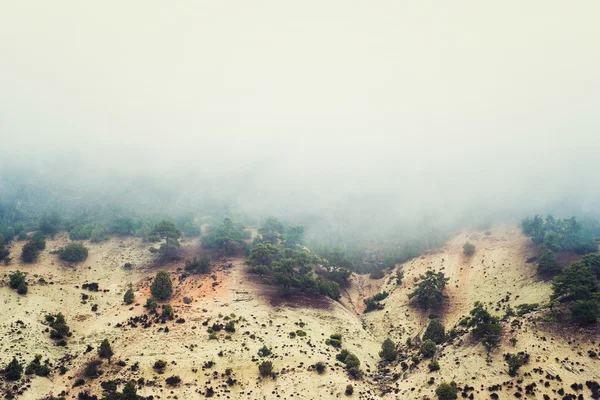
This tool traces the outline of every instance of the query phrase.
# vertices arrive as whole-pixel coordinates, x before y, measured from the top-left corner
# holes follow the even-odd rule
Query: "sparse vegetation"
[[[98,353],[99,357],[109,359],[109,363],[111,359],[114,354],[109,341],[107,340],[109,339],[104,339],[101,343],[98,349]]]
[[[191,260],[187,260],[185,263],[185,271],[196,273],[205,274],[210,272],[210,259],[208,255],[204,254],[199,257],[200,258],[195,257]]]
[[[421,355],[426,358],[430,358],[434,356],[436,352],[437,348],[436,344],[430,339],[428,339],[423,341],[420,347],[420,351]]]

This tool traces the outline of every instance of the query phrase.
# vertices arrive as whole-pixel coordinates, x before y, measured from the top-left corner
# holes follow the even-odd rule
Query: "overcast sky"
[[[598,173],[600,154],[600,1],[337,1],[105,1],[97,2],[56,0],[52,2],[19,0],[0,3],[0,154],[2,158],[54,168],[126,175],[145,171],[160,177],[181,174],[218,178],[210,190],[237,191],[218,184],[241,178],[240,193],[253,201],[296,202],[295,206],[383,196],[410,210],[431,206],[456,208],[479,203],[501,207],[518,203],[541,204],[571,193],[591,204],[600,198]]]

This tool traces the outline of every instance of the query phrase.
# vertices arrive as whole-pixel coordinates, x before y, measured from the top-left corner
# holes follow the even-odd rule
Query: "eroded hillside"
[[[91,254],[85,262],[67,265],[49,252],[66,244],[66,236],[50,241],[36,264],[22,264],[17,259],[2,267],[4,274],[17,269],[28,273],[29,292],[23,297],[3,284],[0,290],[2,297],[2,366],[15,356],[27,364],[37,354],[50,361],[53,370],[48,378],[31,376],[18,389],[18,398],[38,400],[51,393],[72,398],[85,391],[101,396],[101,383],[115,379],[119,385],[132,379],[138,382],[138,395],[180,399],[214,397],[238,399],[317,399],[344,398],[347,384],[355,386],[352,398],[385,398],[412,399],[435,398],[434,389],[442,381],[456,381],[467,398],[492,398],[535,397],[564,398],[560,391],[590,396],[584,382],[600,380],[597,359],[588,357],[588,349],[599,350],[593,332],[579,329],[556,330],[556,324],[542,322],[537,312],[504,320],[501,346],[489,355],[462,327],[436,353],[440,369],[430,373],[426,359],[413,366],[410,357],[418,354],[418,347],[405,345],[409,337],[415,345],[429,322],[430,314],[409,303],[408,295],[414,288],[414,279],[429,269],[444,272],[449,279],[446,306],[436,312],[448,331],[469,313],[475,301],[483,301],[494,314],[503,315],[508,305],[546,302],[550,293],[550,284],[537,278],[534,264],[526,262],[536,251],[513,226],[501,226],[486,232],[457,233],[444,247],[396,267],[405,273],[401,284],[396,284],[396,270],[379,280],[355,275],[341,302],[298,297],[280,303],[278,289],[264,284],[260,279],[247,273],[244,257],[213,259],[213,271],[207,275],[190,275],[183,273],[183,261],[165,266],[173,281],[174,293],[169,303],[175,308],[175,317],[164,321],[143,307],[149,295],[149,285],[157,270],[147,244],[138,239],[113,238],[98,245],[86,242]],[[358,356],[365,374],[362,381],[352,380],[335,357],[339,350],[326,343],[326,338],[335,333],[342,335],[342,346]],[[63,312],[73,334],[61,348],[48,336],[45,314]],[[97,357],[97,349],[103,339],[108,339],[115,354],[110,363],[103,361],[97,379],[85,377],[84,368]],[[508,375],[503,353],[527,352],[531,359],[514,378]],[[380,366],[380,345],[388,336],[398,343],[399,360]],[[363,300],[382,290],[388,291],[384,309],[363,314]],[[260,378],[258,364],[266,359],[272,361],[276,377]],[[202,252],[196,241],[184,241],[182,249],[187,258]],[[136,296],[133,305],[123,304],[123,294],[131,282]],[[476,245],[475,253],[467,258],[461,249],[466,240]],[[99,291],[83,290],[82,284],[98,282]],[[319,361],[326,364],[325,372],[319,375],[312,366]],[[234,331],[222,329],[210,329],[233,321]],[[170,386],[165,380],[176,375],[182,382]],[[265,358],[258,353],[264,345],[273,352]],[[153,367],[158,359],[167,362],[163,371]],[[16,242],[11,251],[18,255],[23,242]],[[576,391],[570,385],[583,383],[583,389]],[[127,261],[134,265],[131,269],[122,268]],[[60,374],[60,366],[66,367],[66,373]]]

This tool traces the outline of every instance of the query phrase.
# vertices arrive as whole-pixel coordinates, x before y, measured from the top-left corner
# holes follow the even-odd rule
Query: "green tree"
[[[422,308],[427,309],[431,307],[438,306],[441,304],[444,298],[443,292],[449,279],[444,276],[444,273],[440,272],[427,271],[425,275],[420,275],[420,281],[414,291],[408,295],[409,299],[416,297],[418,303]]]
[[[284,237],[284,242],[286,247],[293,248],[303,243],[303,240],[305,228],[302,226],[292,226],[285,232]]]
[[[436,344],[440,344],[444,342],[446,338],[445,329],[442,323],[438,319],[434,319],[430,321],[430,322],[424,334],[422,339],[425,340],[429,339],[436,343]]]
[[[44,234],[42,232],[38,231],[33,234],[30,240],[30,241],[34,243],[35,245],[40,251],[45,249],[46,247],[46,242]]]
[[[88,250],[85,246],[80,243],[70,243],[58,251],[60,258],[66,261],[74,262],[78,262],[83,261],[88,258]]]
[[[278,251],[276,247],[268,243],[259,243],[253,247],[249,253],[248,264],[256,266],[257,265],[263,265],[270,266],[274,259],[275,255],[277,255]]]
[[[97,226],[92,231],[90,237],[90,241],[93,243],[98,243],[103,241],[106,240],[106,237],[104,228]]]
[[[467,324],[469,327],[473,327],[473,333],[476,338],[482,341],[483,344],[489,352],[496,348],[500,341],[500,336],[502,329],[499,318],[490,314],[481,302],[476,302],[473,309],[470,312],[471,318]]]
[[[11,381],[15,381],[21,378],[23,371],[23,367],[16,358],[17,357],[13,357],[12,361],[8,364],[4,370],[4,375],[6,380]]]
[[[459,391],[455,384],[449,384],[444,382],[437,387],[435,391],[438,400],[452,400],[457,399],[458,391]]]
[[[52,237],[58,232],[60,227],[61,219],[58,213],[55,212],[50,214],[45,214],[40,221],[39,229],[43,234],[48,235]]]
[[[273,365],[271,361],[264,361],[259,364],[259,372],[262,377],[266,377],[272,375]]]
[[[9,274],[9,284],[10,288],[14,289],[18,289],[20,285],[26,284],[26,278],[25,274],[18,270],[13,273]]]
[[[98,349],[98,353],[99,357],[108,359],[109,363],[111,359],[114,354],[110,344],[108,340],[104,339],[101,343]]]
[[[198,258],[195,257],[191,260],[187,260],[185,263],[185,270],[191,272],[204,274],[210,272],[210,258],[207,254],[203,254]]]
[[[547,247],[543,247],[541,255],[538,261],[537,269],[538,273],[545,275],[554,275],[560,272],[561,268],[557,261],[554,253],[551,249]]]
[[[171,252],[180,246],[178,240],[182,235],[182,233],[176,226],[173,222],[167,220],[163,220],[157,224],[152,231],[150,235],[155,235],[160,238],[165,240],[165,242],[161,247],[161,252],[164,257],[168,257]]]
[[[573,262],[570,267],[563,270],[561,274],[555,277],[553,283],[552,288],[553,292],[552,299],[561,299],[566,301],[571,300],[587,300],[595,298],[598,294],[600,290],[600,286],[596,274],[591,271],[584,263],[578,262]]]
[[[431,340],[432,339],[427,339],[422,342],[420,349],[420,353],[426,358],[430,358],[434,356],[437,349],[436,343]]]
[[[226,254],[233,254],[236,243],[243,243],[246,233],[246,232],[243,226],[234,224],[230,218],[225,218],[223,223],[210,226],[207,230],[206,234],[202,239],[202,246],[205,248],[213,248],[225,250]]]
[[[30,240],[22,247],[22,251],[21,258],[25,263],[31,263],[35,261],[39,255],[40,251],[36,243],[31,240]]]
[[[134,381],[130,380],[130,381],[126,383],[123,389],[122,395],[121,398],[123,400],[137,400],[137,389],[136,385]]]
[[[161,318],[166,319],[172,319],[174,315],[174,311],[172,306],[169,304],[168,304],[164,306],[161,314]]]
[[[282,223],[278,219],[274,217],[268,217],[258,230],[258,232],[261,236],[264,241],[269,243],[275,246],[280,240],[284,232],[284,227]]]
[[[379,355],[383,360],[390,361],[390,362],[395,360],[397,355],[397,352],[395,343],[389,338],[386,338],[382,344],[382,349],[379,354]]]
[[[151,291],[153,298],[160,300],[165,300],[169,299],[172,295],[173,291],[172,284],[170,277],[168,273],[164,271],[159,271],[156,275],[154,279],[151,287]]]
[[[597,302],[593,300],[575,300],[570,306],[570,310],[572,319],[576,322],[581,325],[586,325],[595,324],[598,319],[599,307]]]

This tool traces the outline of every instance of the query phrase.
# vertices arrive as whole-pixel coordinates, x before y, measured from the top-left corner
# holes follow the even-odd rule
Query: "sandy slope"
[[[546,392],[553,398],[562,398],[554,392],[561,387],[571,393],[570,384],[599,379],[598,361],[587,357],[587,350],[599,346],[591,343],[595,332],[572,330],[558,332],[529,316],[513,327],[510,320],[505,325],[502,347],[492,354],[489,362],[482,346],[472,342],[469,335],[460,336],[445,346],[437,355],[442,370],[429,374],[425,360],[416,369],[403,373],[399,365],[389,365],[386,373],[377,372],[379,344],[388,336],[401,343],[422,333],[429,320],[427,315],[409,304],[407,295],[413,289],[414,279],[428,269],[443,270],[450,279],[447,304],[443,310],[435,310],[447,327],[454,325],[479,299],[500,315],[506,306],[546,301],[551,285],[536,278],[534,265],[525,262],[535,251],[515,227],[505,225],[489,232],[461,233],[452,238],[445,247],[400,266],[405,272],[403,284],[396,286],[394,273],[376,281],[364,276],[356,276],[341,302],[298,299],[282,304],[273,302],[274,289],[247,275],[243,259],[214,260],[217,264],[212,276],[190,276],[180,281],[182,263],[168,265],[176,289],[171,301],[181,322],[154,323],[148,328],[127,326],[128,318],[144,315],[146,311],[142,306],[149,295],[150,278],[155,272],[148,245],[136,239],[112,238],[103,244],[90,244],[90,257],[83,263],[71,266],[60,263],[57,256],[45,251],[37,264],[21,265],[17,260],[3,268],[3,274],[18,268],[29,273],[30,291],[26,296],[20,296],[6,286],[0,287],[2,320],[0,334],[3,338],[0,362],[4,365],[14,355],[27,362],[38,352],[55,364],[66,352],[75,357],[66,363],[70,371],[62,376],[55,372],[48,378],[32,377],[28,389],[18,398],[37,399],[51,392],[58,394],[65,389],[70,397],[85,389],[100,395],[100,381],[111,379],[145,379],[146,383],[138,393],[159,398],[203,398],[208,388],[214,389],[215,397],[237,399],[316,399],[345,398],[344,389],[351,382],[355,387],[353,398],[380,398],[417,399],[432,397],[436,384],[427,384],[432,376],[435,383],[444,380],[472,386],[474,398],[490,398],[489,386],[511,381],[514,387],[496,391],[500,398],[513,398],[517,387],[537,382],[537,397]],[[361,382],[351,381],[335,358],[336,351],[324,341],[331,333],[342,333],[344,346],[359,356],[367,377]],[[84,364],[95,357],[97,347],[104,337],[111,341],[115,356],[111,364],[104,362],[102,378],[88,379],[82,387],[71,387],[81,374]],[[64,312],[74,334],[66,348],[57,347],[44,331],[43,317],[47,312]],[[502,354],[509,351],[528,351],[532,361],[521,369],[522,382],[508,376]],[[272,348],[277,379],[260,379],[258,373],[258,349],[264,345]],[[381,290],[390,291],[383,310],[362,315],[363,299]],[[237,320],[235,333],[218,332],[218,340],[208,340],[207,327],[216,322],[226,323],[225,316]],[[132,307],[122,304],[122,296],[129,281],[136,288],[136,302]],[[86,282],[99,282],[101,292],[94,293],[75,288]],[[467,240],[477,245],[475,254],[467,259],[462,253],[462,246]],[[327,362],[328,370],[321,376],[308,367],[318,361]],[[165,374],[158,374],[151,366],[159,359],[168,361]],[[165,377],[180,375],[183,383],[176,387],[166,386]],[[52,250],[66,244],[66,236],[48,241],[48,249]],[[183,250],[188,257],[199,252],[196,241],[190,241]],[[559,374],[564,382],[551,381],[548,387],[544,387],[546,373]],[[308,336],[291,338],[289,332],[303,329]],[[226,368],[232,369],[233,386],[227,386]],[[135,268],[128,271],[121,267],[126,262],[134,262]],[[409,355],[416,351],[402,346],[399,353]],[[514,348],[507,342],[511,336],[519,340]],[[13,245],[13,254],[19,254],[22,243]],[[41,275],[49,284],[34,284]],[[82,292],[92,297],[83,305]],[[84,353],[88,344],[95,348],[91,353]],[[183,303],[184,296],[193,299],[190,304]],[[98,304],[98,312],[91,312],[92,304]],[[118,360],[126,361],[124,368],[117,365]],[[541,375],[532,369],[541,367],[544,371]],[[317,307],[303,307],[312,301]]]

